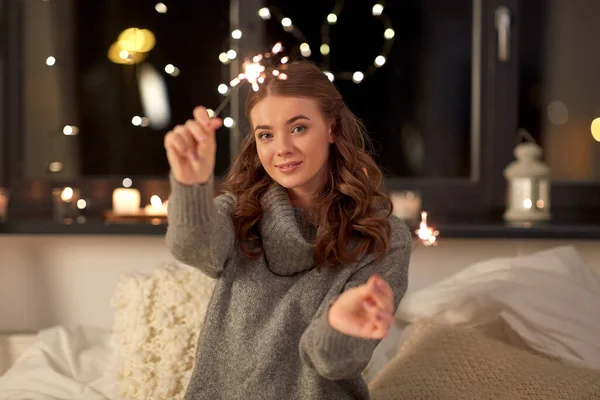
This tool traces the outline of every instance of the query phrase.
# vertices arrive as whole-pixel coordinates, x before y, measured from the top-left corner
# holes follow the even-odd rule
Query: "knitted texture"
[[[375,376],[369,386],[372,400],[428,399],[461,400],[582,400],[600,399],[600,371],[568,365],[498,341],[472,329],[441,324],[422,318],[410,326],[411,331],[394,359]]]
[[[395,294],[393,305],[397,306],[406,289],[411,240],[409,231],[399,219],[391,218],[392,234],[389,253],[379,260],[369,253],[356,263],[336,268],[316,268],[314,258],[314,238],[319,231],[301,210],[294,209],[284,188],[274,183],[261,198],[262,211],[259,226],[263,254],[257,260],[249,260],[243,256],[235,239],[232,216],[236,200],[228,194],[209,201],[212,185],[185,186],[171,180],[172,192],[169,204],[169,225],[166,240],[168,247],[175,258],[217,279],[213,297],[208,309],[203,331],[200,336],[195,366],[185,397],[190,400],[203,399],[217,400],[258,399],[264,400],[369,399],[368,388],[361,375],[379,341],[344,335],[330,326],[327,319],[329,307],[344,290],[366,283],[373,274],[378,274],[389,283]]]
[[[214,287],[214,280],[191,267],[166,264],[156,269],[150,276],[138,274],[125,274],[121,276],[111,303],[115,309],[114,335],[116,355],[115,364],[118,398],[140,400],[171,400],[182,399],[193,369],[198,335],[202,329],[205,312]]]

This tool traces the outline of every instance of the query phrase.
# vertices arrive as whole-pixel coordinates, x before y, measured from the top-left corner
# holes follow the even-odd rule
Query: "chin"
[[[305,177],[299,176],[284,176],[276,171],[275,175],[270,175],[273,180],[283,187],[287,189],[294,189],[300,187],[304,185],[310,180]]]

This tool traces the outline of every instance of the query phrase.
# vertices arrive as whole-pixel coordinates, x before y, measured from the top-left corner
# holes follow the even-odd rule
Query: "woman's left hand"
[[[342,333],[367,339],[381,339],[385,337],[394,320],[394,297],[392,289],[387,282],[375,274],[365,284],[344,291],[337,299],[329,309],[328,318],[330,326]]]

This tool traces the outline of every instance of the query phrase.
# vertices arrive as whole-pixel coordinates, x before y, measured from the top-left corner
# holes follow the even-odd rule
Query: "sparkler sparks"
[[[267,66],[265,64],[272,60],[272,56],[280,53],[283,49],[282,43],[276,43],[269,53],[255,55],[252,59],[252,61],[247,61],[242,64],[243,72],[238,75],[237,77],[230,81],[230,88],[229,93],[221,103],[215,110],[212,117],[217,117],[223,110],[230,100],[232,95],[239,89],[241,83],[245,81],[249,83],[254,91],[256,92],[260,90],[260,86],[265,80],[267,76],[266,71]],[[276,69],[273,69],[272,74],[282,80],[287,79],[287,76]],[[281,64],[285,64],[289,58],[284,56],[280,61]]]
[[[418,231],[416,229],[416,233],[421,241],[425,246],[433,246],[437,245],[437,236],[439,235],[439,231],[433,229],[435,228],[427,226],[427,212],[423,211],[421,214],[421,220]]]

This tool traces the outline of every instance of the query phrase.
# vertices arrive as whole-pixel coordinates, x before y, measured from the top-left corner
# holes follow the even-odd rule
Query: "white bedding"
[[[378,347],[364,375],[367,382],[394,357],[400,344],[411,329],[404,329],[422,316],[452,324],[485,328],[488,333],[515,345],[525,345],[541,353],[569,362],[593,368],[600,367],[600,278],[582,261],[574,247],[560,247],[551,250],[520,257],[493,259],[469,266],[448,279],[413,293],[408,293],[402,301],[397,314],[397,322],[386,339]],[[0,378],[0,400],[39,400],[70,399],[95,400],[116,398],[113,338],[111,331],[86,327],[56,327],[41,332],[31,347],[26,350],[8,372]]]
[[[32,345],[24,351],[14,364],[0,379],[0,400],[79,400],[101,400],[114,398],[114,380],[112,373],[113,348],[111,344],[112,334],[106,330],[90,327],[54,327],[40,332]]]

